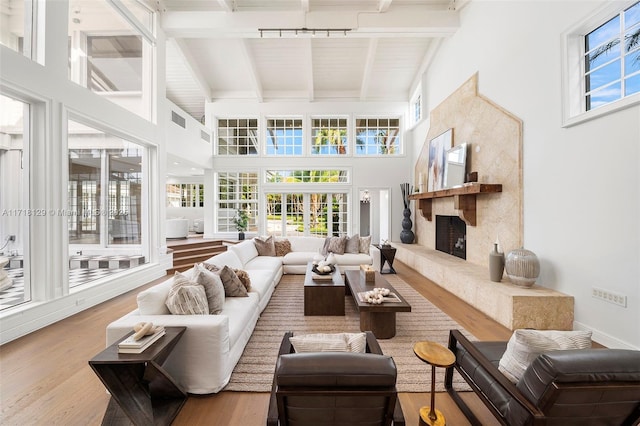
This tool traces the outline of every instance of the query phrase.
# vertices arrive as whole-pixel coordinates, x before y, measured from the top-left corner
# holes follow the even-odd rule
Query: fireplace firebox
[[[443,252],[466,260],[466,224],[463,220],[456,216],[448,216],[436,215],[436,249]]]

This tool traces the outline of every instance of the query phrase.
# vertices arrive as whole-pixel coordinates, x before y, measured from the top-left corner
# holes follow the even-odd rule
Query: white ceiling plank
[[[310,8],[309,0],[301,0],[301,10],[304,12],[309,12]]]
[[[225,12],[232,12],[234,11],[233,0],[218,0],[218,4],[222,7]]]
[[[366,98],[370,81],[376,54],[378,42],[378,39],[372,38],[369,42],[368,51],[363,73],[362,82],[360,90],[360,100],[366,100]]]
[[[186,67],[200,89],[206,101],[211,101],[211,88],[206,81],[202,72],[195,61],[188,47],[184,41],[179,39],[169,39],[168,42],[174,45],[179,56],[181,56]]]
[[[312,40],[307,38],[305,45],[305,52],[307,81],[309,96],[309,100],[310,102],[314,100],[314,77],[312,48]]]
[[[393,0],[379,0],[378,11],[381,12],[386,12],[389,8]]]
[[[258,102],[263,102],[263,90],[258,71],[249,45],[246,39],[239,40],[241,45],[241,49],[246,61],[253,89]]]

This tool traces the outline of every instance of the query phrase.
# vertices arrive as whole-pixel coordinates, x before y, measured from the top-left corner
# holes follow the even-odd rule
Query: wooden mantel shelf
[[[436,198],[454,197],[454,208],[458,210],[459,217],[468,225],[472,226],[476,226],[476,198],[478,194],[495,193],[502,192],[502,184],[488,184],[475,182],[471,182],[458,187],[423,193],[415,193],[409,196],[409,199],[418,201],[418,206],[422,214],[428,221],[432,221],[432,200]]]

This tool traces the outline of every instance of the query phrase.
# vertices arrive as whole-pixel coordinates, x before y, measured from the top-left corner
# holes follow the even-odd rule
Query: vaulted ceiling
[[[459,26],[459,12],[466,0],[160,0],[161,25],[167,37],[166,70],[167,97],[199,121],[204,114],[205,101],[242,100],[262,102],[284,100],[315,101],[332,100],[371,101],[407,101],[430,62],[441,39],[452,35]]]

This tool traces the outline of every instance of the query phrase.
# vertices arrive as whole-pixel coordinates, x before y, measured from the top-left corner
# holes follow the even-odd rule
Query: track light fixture
[[[337,34],[346,37],[348,32],[353,30],[349,28],[309,28],[304,27],[300,28],[259,28],[258,30],[261,38],[270,34],[268,33],[276,33],[280,38],[287,37],[291,34],[295,36],[304,35],[316,36],[318,34],[322,34],[326,33],[326,37],[329,37],[333,34]]]

